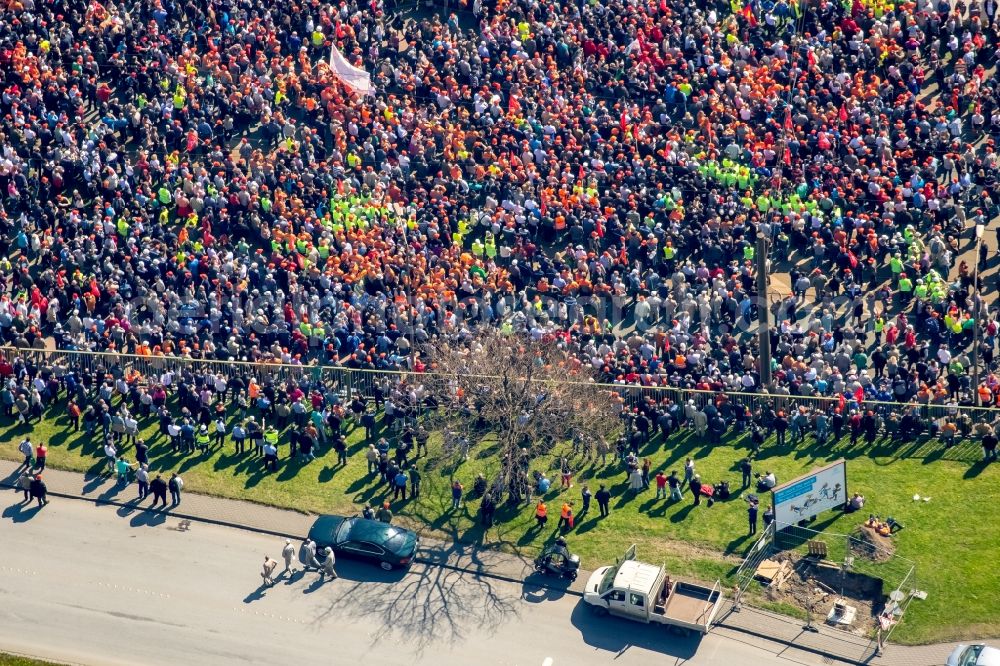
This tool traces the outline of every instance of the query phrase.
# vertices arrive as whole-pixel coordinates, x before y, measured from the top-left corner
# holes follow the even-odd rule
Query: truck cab
[[[600,614],[610,614],[641,622],[665,624],[682,631],[704,633],[709,630],[722,597],[719,581],[711,588],[693,583],[672,580],[664,567],[636,561],[634,545],[614,565],[600,568],[593,573],[585,586],[584,601]]]

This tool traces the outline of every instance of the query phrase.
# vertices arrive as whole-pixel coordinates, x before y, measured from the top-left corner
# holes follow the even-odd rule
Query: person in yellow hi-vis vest
[[[485,241],[484,243],[486,256],[490,259],[495,259],[497,252],[496,242],[493,234],[490,230],[485,233]]]

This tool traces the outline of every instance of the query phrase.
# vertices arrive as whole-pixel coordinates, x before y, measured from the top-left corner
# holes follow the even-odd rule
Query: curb
[[[426,565],[474,575],[515,584],[520,584],[536,588],[556,591],[579,598],[584,597],[582,592],[542,582],[535,582],[513,576],[465,567],[418,556],[414,558],[414,562]],[[735,611],[730,610],[715,627],[755,637],[841,663],[859,666],[868,666],[875,656],[865,661],[853,659],[824,650],[780,639],[762,632],[758,632],[747,628],[722,624],[727,616]],[[223,520],[170,511],[166,515],[188,520],[282,538],[302,540],[304,536],[254,527]],[[103,500],[59,492],[49,492],[52,496],[91,503],[97,506],[134,507],[130,503],[113,500]],[[0,488],[18,489],[15,485],[5,481],[0,481]],[[140,509],[147,512],[151,509]]]
[[[424,557],[416,556],[413,561],[422,564],[475,575],[511,583],[556,591],[582,598],[584,593],[564,588],[542,582],[533,582],[526,579],[447,563]],[[166,511],[161,510],[156,513],[162,513],[177,518],[282,538],[305,540],[305,536],[250,526],[223,520],[188,514],[170,510]],[[140,509],[127,502],[91,498],[62,492],[50,491],[47,495],[91,503],[97,506],[113,506],[123,508],[134,508],[140,511],[155,511],[149,508]],[[16,485],[0,480],[0,488],[20,490]]]
[[[843,656],[821,649],[784,640],[767,634],[742,627],[722,624],[727,616],[735,611],[731,610],[722,620],[717,622],[713,630],[719,628],[766,640],[772,643],[780,644],[799,651],[806,652],[824,658],[824,659],[857,666],[869,666],[879,655],[875,654],[863,661]]]

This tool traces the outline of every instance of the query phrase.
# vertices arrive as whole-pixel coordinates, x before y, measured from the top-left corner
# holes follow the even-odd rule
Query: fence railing
[[[797,525],[779,525],[773,522],[746,552],[743,562],[735,574],[736,586],[733,610],[738,611],[750,587],[755,581],[758,568],[763,561],[783,552],[795,552],[805,557],[810,541],[823,541],[826,549],[825,563],[838,565],[844,577],[859,574],[881,581],[881,585],[872,600],[877,617],[874,641],[864,647],[869,658],[884,650],[886,642],[901,621],[916,591],[916,567],[914,562],[891,552],[876,543],[850,535],[818,531]]]
[[[134,370],[153,383],[167,370],[177,373],[182,371],[209,372],[229,378],[234,376],[253,377],[258,380],[305,382],[337,391],[349,399],[356,395],[371,397],[377,384],[394,383],[402,381],[420,383],[435,373],[404,370],[353,369],[342,366],[312,364],[302,365],[271,362],[258,363],[245,361],[201,359],[177,356],[158,356],[101,352],[0,347],[0,356],[12,362],[18,357],[58,368],[72,368],[94,373],[100,369],[116,378]],[[738,391],[716,391],[663,386],[579,382],[600,391],[612,392],[626,405],[633,407],[649,402],[661,403],[668,399],[678,404],[692,403],[700,408],[714,404],[724,416],[734,417],[738,409],[748,408],[754,414],[766,404],[790,414],[799,408],[824,410],[840,405],[840,398],[829,396],[804,396]],[[948,418],[958,421],[960,435],[969,435],[974,423],[1000,423],[1000,408],[978,407],[937,402],[889,402],[865,399],[859,402],[853,399],[844,401],[848,409],[870,410],[884,417],[893,412],[900,413],[910,408],[915,409],[924,425]]]
[[[750,586],[756,580],[756,573],[761,563],[772,554],[773,548],[775,524],[772,523],[765,528],[760,537],[747,552],[741,565],[735,574],[736,584],[733,605],[734,610],[739,610],[744,596]]]
[[[159,356],[64,350],[47,350],[0,347],[0,355],[12,363],[18,357],[38,364],[52,366],[57,372],[71,368],[93,374],[107,373],[116,378],[137,372],[147,382],[158,382],[164,372],[210,372],[228,379],[235,376],[252,377],[259,382],[283,382],[288,380],[333,392],[349,402],[356,395],[366,398],[372,396],[378,386],[403,382],[420,384],[433,374],[401,370],[355,369],[329,365],[301,365],[270,362],[258,363],[244,361],[200,359],[176,356]],[[839,398],[823,396],[799,396],[727,391],[713,391],[662,386],[648,386],[624,384],[589,383],[595,390],[613,392],[625,406],[635,407],[648,402],[662,403],[665,399],[680,404],[692,403],[699,408],[714,404],[729,424],[741,425],[736,415],[746,410],[755,413],[766,405],[791,413],[800,408],[826,410],[841,403]],[[925,402],[904,403],[865,400],[847,403],[853,408],[873,411],[883,417],[911,408],[917,410],[922,425],[934,427],[945,419],[956,420],[961,451],[953,451],[952,456],[971,457],[977,444],[969,437],[977,423],[1000,423],[1000,409]]]

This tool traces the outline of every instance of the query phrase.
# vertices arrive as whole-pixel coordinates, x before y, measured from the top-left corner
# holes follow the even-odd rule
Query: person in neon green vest
[[[900,275],[903,269],[903,263],[899,252],[895,252],[890,258],[889,262],[894,281],[898,281]]]
[[[898,288],[900,293],[904,295],[904,298],[908,298],[914,287],[912,280],[908,277],[906,273],[901,273]]]
[[[497,254],[497,249],[495,240],[492,231],[485,231],[485,254],[490,259],[494,259]]]

